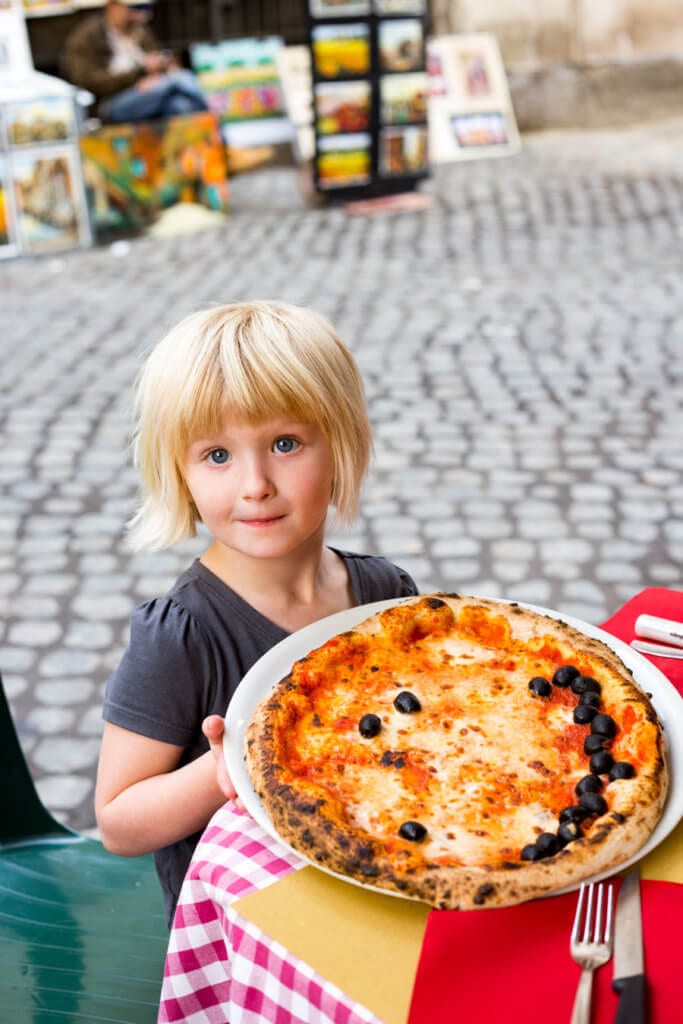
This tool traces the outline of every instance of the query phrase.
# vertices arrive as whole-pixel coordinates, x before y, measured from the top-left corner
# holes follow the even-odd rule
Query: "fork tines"
[[[605,887],[603,883],[585,883],[581,884],[571,937],[571,942],[609,942],[612,933],[613,895],[612,885]],[[603,918],[603,908],[605,888],[607,888],[607,901],[606,916]],[[594,915],[592,914],[597,890],[597,904]],[[592,922],[594,926],[592,937],[590,933]],[[604,927],[601,935],[601,926],[604,919]],[[579,934],[583,925],[583,934]]]

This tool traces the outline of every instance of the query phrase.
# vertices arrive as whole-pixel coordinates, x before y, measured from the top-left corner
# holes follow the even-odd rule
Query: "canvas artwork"
[[[70,97],[51,96],[6,105],[5,109],[6,127],[9,144],[14,147],[64,141],[75,138],[75,119],[74,104]]]
[[[286,110],[290,121],[294,129],[294,146],[297,159],[303,161],[311,159],[315,151],[315,140],[312,91],[311,86],[311,54],[308,46],[300,45],[283,47],[277,58],[277,65],[283,90]]]
[[[224,123],[284,117],[284,104],[277,66],[277,55],[284,45],[278,36],[261,39],[246,39],[226,40],[216,44],[200,43],[191,46],[191,62],[210,109]]]
[[[337,134],[343,132],[359,132],[368,131],[370,122],[371,92],[369,81],[362,81],[339,82],[318,84],[315,89],[316,123],[317,132],[322,135]]]
[[[17,212],[18,230],[23,250],[33,253],[44,253],[88,243],[90,238],[80,174],[77,150],[70,146],[15,150],[12,155],[10,172]]]
[[[365,15],[370,14],[370,0],[310,0],[309,9],[311,16],[318,19]]]
[[[97,231],[143,227],[151,222],[159,210],[182,201],[192,201],[220,211],[228,208],[228,187],[225,149],[215,117],[209,113],[198,113],[161,121],[105,127],[80,139],[84,176],[92,221]]]
[[[436,162],[508,155],[520,149],[519,135],[501,57],[495,37],[484,32],[468,35],[441,36],[428,42],[429,104],[429,144],[431,161]]]
[[[380,90],[382,113],[382,122],[386,125],[396,125],[425,122],[427,118],[427,72],[413,72],[406,74],[383,76],[380,81]]]
[[[0,258],[11,256],[16,252],[16,225],[13,213],[13,206],[10,187],[8,189],[8,157],[0,152]]]
[[[375,14],[382,15],[402,15],[406,14],[425,15],[427,12],[427,0],[374,0],[373,9]]]
[[[385,72],[404,72],[424,68],[424,42],[422,21],[415,19],[407,19],[391,19],[380,22],[378,28],[378,43],[381,70]]]
[[[75,6],[73,0],[23,0],[23,7],[26,13],[34,15],[43,14],[49,15],[72,12]]]
[[[319,186],[323,189],[343,188],[367,184],[371,177],[371,136],[367,133],[352,134],[320,137],[318,141],[317,172]]]
[[[458,144],[463,147],[499,146],[507,144],[509,140],[503,115],[499,112],[487,112],[489,113],[455,115],[452,119],[452,129]]]
[[[315,26],[312,31],[312,44],[314,68],[320,78],[338,78],[344,76],[361,75],[368,74],[370,67],[370,41],[368,24],[360,23]]]
[[[390,128],[382,130],[380,137],[380,169],[382,174],[386,176],[409,176],[422,173],[428,168],[428,142],[426,125],[413,125],[403,128]]]

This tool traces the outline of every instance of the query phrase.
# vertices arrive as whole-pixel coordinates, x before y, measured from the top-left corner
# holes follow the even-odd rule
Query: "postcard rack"
[[[313,185],[321,195],[346,200],[378,197],[412,190],[429,172],[427,144],[427,106],[428,92],[426,56],[427,0],[308,0],[308,26],[311,57],[315,151],[313,161]]]

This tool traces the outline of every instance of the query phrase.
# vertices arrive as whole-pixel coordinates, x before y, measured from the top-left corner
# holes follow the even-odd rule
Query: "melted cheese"
[[[600,675],[601,666],[582,653],[580,661],[560,650],[558,638],[514,639],[507,620],[477,615],[454,628],[453,617],[430,631],[428,623],[399,605],[395,617],[384,615],[384,631],[373,637],[360,633],[343,634],[294,667],[293,677],[299,687],[297,711],[282,738],[287,769],[308,790],[333,804],[345,822],[368,836],[396,846],[400,824],[415,819],[428,830],[419,852],[431,861],[473,865],[519,859],[520,849],[544,831],[556,832],[560,810],[577,802],[573,787],[589,770],[582,743],[590,728],[573,723],[573,711],[578,699],[570,690],[553,687],[550,698],[537,697],[528,690],[529,680],[538,674],[550,679],[558,665],[574,660],[584,674]],[[420,700],[421,711],[405,714],[395,709],[394,698],[406,688]],[[378,736],[363,738],[357,724],[367,713],[378,715],[382,724]],[[616,740],[626,754],[634,754],[625,735]]]

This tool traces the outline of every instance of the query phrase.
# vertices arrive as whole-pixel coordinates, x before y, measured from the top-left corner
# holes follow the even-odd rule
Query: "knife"
[[[617,902],[614,947],[614,972],[612,986],[620,995],[614,1024],[646,1024],[646,983],[644,971],[639,868],[635,867],[626,874],[621,885]]]

